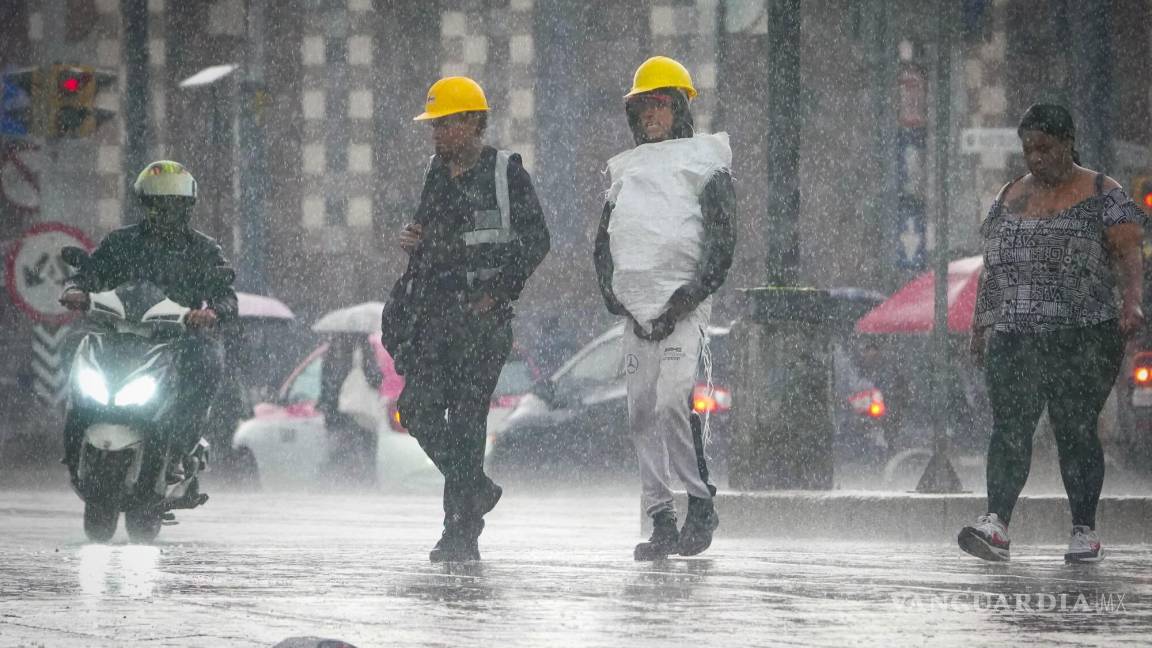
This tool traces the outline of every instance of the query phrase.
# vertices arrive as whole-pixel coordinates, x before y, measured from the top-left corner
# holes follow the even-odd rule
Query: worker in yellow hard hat
[[[706,333],[711,311],[711,296],[724,281],[732,261],[735,242],[735,197],[730,170],[732,156],[726,134],[695,134],[689,102],[697,93],[687,68],[673,59],[656,55],[639,66],[625,100],[625,110],[636,146],[607,161],[611,181],[597,233],[593,256],[602,295],[609,312],[627,319],[622,348],[627,360],[627,383],[630,434],[639,460],[643,508],[653,521],[652,537],[634,547],[635,560],[659,560],[671,554],[696,555],[708,548],[719,522],[712,500],[716,488],[710,483],[705,454],[708,427],[690,410],[689,397],[696,383],[697,363],[708,355]],[[669,476],[675,475],[690,496],[684,527],[678,528]]]
[[[551,246],[542,210],[520,155],[483,144],[489,108],[481,85],[466,77],[446,77],[431,85],[419,121],[430,121],[435,152],[425,174],[421,200],[412,222],[399,233],[399,247],[409,255],[407,268],[392,289],[382,315],[382,341],[407,382],[395,405],[401,422],[444,476],[444,530],[441,538],[429,555],[433,562],[479,560],[478,538],[484,526],[483,516],[496,505],[503,491],[483,471],[490,400],[512,344],[512,307],[530,276]]]

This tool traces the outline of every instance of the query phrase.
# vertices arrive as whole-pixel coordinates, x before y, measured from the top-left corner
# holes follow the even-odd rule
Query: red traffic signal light
[[[92,80],[92,74],[82,69],[70,68],[60,69],[58,76],[58,87],[61,92],[69,95],[73,95],[82,92]]]

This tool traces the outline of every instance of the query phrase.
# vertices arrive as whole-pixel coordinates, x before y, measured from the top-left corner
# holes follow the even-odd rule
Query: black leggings
[[[1072,512],[1073,524],[1095,528],[1095,517],[1105,472],[1102,447],[1097,434],[1098,417],[1116,379],[1124,352],[1124,341],[1114,320],[1097,325],[1040,334],[993,333],[988,345],[985,372],[993,416],[993,430],[989,445],[987,465],[988,510],[1008,522],[1030,470],[1033,435],[1039,418],[1046,405],[1058,449],[1060,469]]]

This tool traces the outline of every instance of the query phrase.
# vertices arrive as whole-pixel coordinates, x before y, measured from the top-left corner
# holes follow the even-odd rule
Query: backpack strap
[[[1098,172],[1095,177],[1094,185],[1095,187],[1095,195],[1102,195],[1103,191],[1103,187],[1105,176],[1104,172]]]

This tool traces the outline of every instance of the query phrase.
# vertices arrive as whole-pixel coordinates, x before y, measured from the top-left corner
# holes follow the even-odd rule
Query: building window
[[[346,198],[342,196],[336,197],[330,196],[325,198],[325,224],[328,226],[343,226],[347,224],[347,212],[348,202]]]

